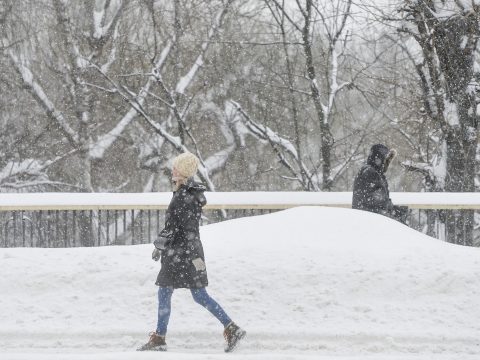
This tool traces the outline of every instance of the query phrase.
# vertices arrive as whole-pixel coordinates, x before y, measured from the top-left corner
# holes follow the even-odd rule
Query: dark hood
[[[370,152],[370,153],[367,160],[367,164],[373,167],[378,171],[382,172],[386,171],[385,165],[385,161],[390,152],[389,148],[386,146],[382,144],[376,144],[371,147]]]

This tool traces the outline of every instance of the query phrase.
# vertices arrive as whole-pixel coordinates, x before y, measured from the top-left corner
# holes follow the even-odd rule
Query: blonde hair
[[[180,179],[175,179],[176,183],[175,187],[177,190],[179,186],[185,183],[188,178],[192,177],[196,174],[200,162],[198,158],[193,154],[189,152],[185,152],[177,156],[173,161],[173,168],[175,168],[182,178]]]

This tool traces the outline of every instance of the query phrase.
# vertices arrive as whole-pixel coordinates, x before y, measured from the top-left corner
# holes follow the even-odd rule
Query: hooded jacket
[[[173,196],[165,215],[165,230],[172,235],[166,243],[161,258],[161,269],[157,277],[156,285],[163,287],[184,288],[200,288],[208,286],[208,281],[203,248],[200,238],[199,229],[199,224],[202,212],[202,208],[206,203],[206,199],[204,195],[205,187],[189,178],[185,184],[181,185],[179,189],[174,192]]]
[[[352,208],[357,209],[365,210],[390,216],[394,208],[391,200],[389,196],[388,184],[384,174],[385,174],[391,161],[396,154],[395,150],[389,150],[384,144],[377,144],[372,146],[366,164],[361,168],[354,181],[353,191]]]

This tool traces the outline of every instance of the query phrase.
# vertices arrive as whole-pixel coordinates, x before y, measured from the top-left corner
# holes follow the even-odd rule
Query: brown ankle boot
[[[234,350],[240,340],[246,336],[246,331],[245,331],[238,326],[233,322],[232,322],[226,326],[224,330],[224,337],[227,343],[225,347],[225,352],[230,352]]]
[[[165,341],[165,336],[159,336],[156,332],[152,332],[148,335],[150,335],[149,341],[136,350],[139,351],[166,351],[167,349],[167,345]]]

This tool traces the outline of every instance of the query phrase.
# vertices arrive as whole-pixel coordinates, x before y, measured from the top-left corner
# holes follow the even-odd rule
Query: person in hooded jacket
[[[223,324],[226,343],[225,352],[233,351],[239,340],[245,336],[246,332],[236,325],[217,302],[210,296],[205,289],[208,283],[204,252],[199,233],[199,224],[202,212],[202,207],[207,203],[203,192],[207,189],[201,184],[195,182],[193,178],[197,171],[199,162],[198,158],[190,153],[183,153],[175,158],[173,162],[172,177],[174,184],[174,193],[165,215],[165,227],[154,242],[155,248],[151,257],[157,262],[161,257],[161,269],[157,277],[156,283],[158,287],[158,318],[156,330],[150,334],[149,342],[137,349],[141,351],[147,350],[166,351],[167,347],[165,339],[171,311],[171,299],[174,289],[183,288],[190,289],[194,301],[203,306]]]
[[[403,223],[406,223],[408,208],[403,206],[395,206],[390,199],[388,185],[385,175],[391,162],[396,155],[396,151],[382,144],[376,144],[371,147],[366,164],[361,168],[354,181],[353,191],[352,208],[357,209],[364,210],[380,214],[393,218]]]

